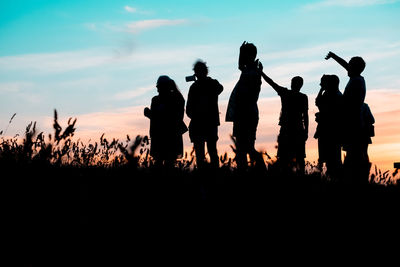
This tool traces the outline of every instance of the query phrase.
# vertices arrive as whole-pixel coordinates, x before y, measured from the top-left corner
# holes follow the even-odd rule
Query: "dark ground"
[[[286,177],[252,171],[242,174],[226,170],[184,172],[180,170],[161,171],[141,170],[121,167],[117,169],[60,167],[41,169],[16,167],[13,172],[2,177],[5,212],[3,218],[10,223],[9,231],[11,238],[10,247],[19,251],[29,259],[39,258],[54,249],[57,253],[69,251],[88,256],[101,251],[136,252],[152,250],[156,248],[179,250],[171,241],[177,241],[183,250],[205,242],[207,247],[221,247],[243,240],[257,240],[261,242],[272,242],[284,247],[298,242],[302,245],[309,237],[320,242],[353,237],[368,238],[372,232],[383,233],[398,232],[399,226],[398,221],[400,197],[399,186],[381,186],[372,184],[362,187],[358,187],[329,182],[318,175],[297,176],[292,174]]]

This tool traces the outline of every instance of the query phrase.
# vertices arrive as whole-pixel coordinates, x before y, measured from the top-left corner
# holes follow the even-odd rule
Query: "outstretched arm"
[[[330,51],[325,58],[327,60],[331,58],[332,58],[336,61],[343,67],[347,70],[348,70],[348,64],[345,60],[338,56],[334,53]]]
[[[277,84],[263,72],[261,70],[261,75],[266,82],[279,94],[284,90],[285,90],[285,88],[280,86],[280,85]]]

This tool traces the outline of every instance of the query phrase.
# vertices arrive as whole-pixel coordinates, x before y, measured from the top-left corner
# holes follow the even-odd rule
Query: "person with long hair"
[[[183,141],[182,136],[187,130],[187,128],[183,121],[185,101],[174,80],[164,74],[158,78],[156,88],[157,86],[158,95],[153,97],[152,99],[150,108],[146,107],[144,110],[144,115],[150,119],[150,137],[151,141],[150,150],[150,154],[154,159],[158,165],[164,165],[173,166],[177,158],[183,157]]]

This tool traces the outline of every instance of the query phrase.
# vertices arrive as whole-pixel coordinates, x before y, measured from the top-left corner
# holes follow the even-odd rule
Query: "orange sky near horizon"
[[[370,161],[381,170],[393,170],[393,163],[400,161],[400,92],[393,90],[368,90],[366,100],[369,105],[376,121],[375,126],[375,131],[376,135],[373,139],[373,143],[369,148]],[[75,138],[80,138],[85,141],[97,141],[103,132],[107,139],[118,138],[125,141],[127,133],[132,137],[138,135],[148,135],[149,124],[149,120],[143,116],[143,108],[151,103],[145,103],[145,105],[119,109],[107,112],[101,112],[78,115],[77,129]],[[276,140],[279,130],[278,121],[281,105],[279,97],[275,97],[259,99],[258,104],[260,112],[260,119],[257,133],[256,148],[259,150],[267,151],[270,156],[276,156]],[[316,162],[318,158],[317,140],[313,138],[316,126],[315,119],[315,114],[318,110],[315,104],[315,95],[309,96],[309,113],[310,121],[309,138],[306,144],[307,161]],[[226,110],[227,100],[219,104],[220,110],[221,125],[219,128],[219,133],[218,150],[220,155],[226,152],[231,152],[230,146],[232,143],[229,136],[232,130],[232,123],[225,122],[224,118]],[[183,136],[185,151],[190,151],[192,147],[187,133]],[[53,117],[47,117],[42,125],[51,130]],[[68,118],[62,116],[59,121],[64,127]],[[189,120],[185,115],[185,121],[188,125]],[[40,121],[38,126],[41,127]]]

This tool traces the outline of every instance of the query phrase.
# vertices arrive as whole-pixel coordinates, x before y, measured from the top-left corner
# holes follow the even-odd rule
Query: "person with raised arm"
[[[265,169],[265,164],[261,154],[255,149],[256,134],[259,118],[259,112],[257,104],[258,99],[261,88],[261,76],[258,70],[259,61],[255,59],[257,55],[257,49],[255,45],[244,41],[240,48],[238,67],[241,72],[239,80],[235,86],[230,96],[225,120],[229,122],[233,122],[233,135],[236,147],[236,155],[235,159],[239,170],[244,170],[248,167],[247,155],[250,155],[250,160],[256,164],[261,169]]]
[[[364,136],[363,127],[362,108],[363,108],[366,95],[366,86],[364,78],[361,74],[364,70],[366,65],[365,61],[359,56],[353,57],[348,62],[330,51],[325,58],[326,60],[333,59],[343,67],[347,72],[349,79],[343,94],[343,107],[344,111],[343,122],[343,149],[347,152],[344,163],[344,167],[347,174],[352,181],[356,183],[364,183],[368,182],[370,165],[368,154],[368,143],[365,138],[361,138]]]
[[[306,141],[308,137],[309,120],[308,113],[308,96],[299,92],[303,84],[303,79],[299,76],[293,77],[291,81],[291,89],[281,86],[276,83],[262,71],[262,64],[260,70],[263,79],[277,92],[281,99],[281,111],[279,120],[280,130],[278,137],[278,150],[277,155],[280,166],[286,169],[293,167],[292,164],[295,160],[296,164],[295,167],[300,174],[304,174],[306,153],[305,148]]]

